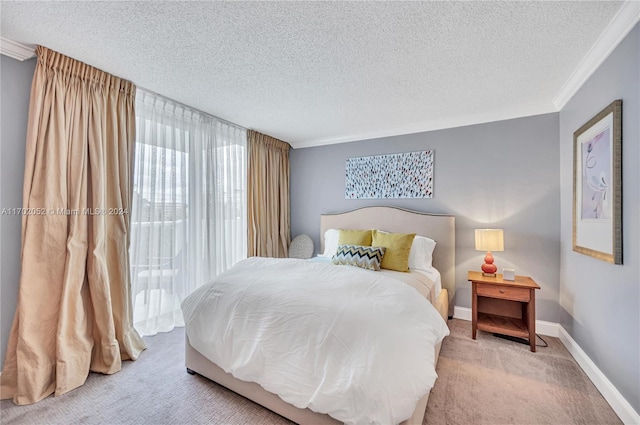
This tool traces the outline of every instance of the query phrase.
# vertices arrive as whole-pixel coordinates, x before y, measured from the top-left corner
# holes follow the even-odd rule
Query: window
[[[171,330],[175,326],[184,326],[180,304],[187,295],[246,256],[246,133],[244,129],[221,121],[158,96],[139,89],[136,102],[137,135],[135,153],[130,252],[134,324],[140,334],[148,335]]]

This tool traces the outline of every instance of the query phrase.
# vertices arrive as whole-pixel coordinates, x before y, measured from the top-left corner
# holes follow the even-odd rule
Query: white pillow
[[[333,258],[332,257],[336,254],[338,249],[339,237],[339,229],[328,229],[325,233],[324,238],[324,242],[325,248],[324,253],[318,256]]]
[[[430,270],[432,267],[432,255],[436,245],[435,241],[426,237],[416,235],[413,242],[409,256],[408,265],[410,270]]]

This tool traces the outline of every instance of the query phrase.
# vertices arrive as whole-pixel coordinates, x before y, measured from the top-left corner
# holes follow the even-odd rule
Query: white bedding
[[[415,272],[423,274],[435,283],[435,294],[436,300],[439,295],[442,289],[441,274],[436,268],[432,267],[426,270],[415,270]]]
[[[255,382],[294,406],[327,414],[347,424],[390,424],[402,422],[412,415],[417,401],[429,391],[436,379],[434,363],[435,347],[450,331],[434,307],[412,287],[385,274],[352,267],[290,259],[271,259],[254,257],[241,262],[186,298],[182,305],[189,342],[197,351],[238,379]]]
[[[442,289],[442,285],[441,276],[440,272],[435,268],[431,266],[427,269],[421,270],[423,269],[410,270],[412,271],[423,274],[426,276],[435,284],[434,291],[435,298],[431,299],[432,303],[438,297]],[[333,258],[319,255],[308,260],[308,261],[322,263],[331,263]]]

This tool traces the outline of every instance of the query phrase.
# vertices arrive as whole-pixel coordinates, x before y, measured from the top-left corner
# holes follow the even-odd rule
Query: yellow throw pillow
[[[415,234],[389,233],[374,230],[371,246],[378,247],[385,247],[386,249],[384,256],[381,263],[381,268],[403,272],[409,272],[408,262],[411,249]]]
[[[371,246],[372,240],[372,230],[347,230],[339,229],[339,239],[338,244],[342,245]]]

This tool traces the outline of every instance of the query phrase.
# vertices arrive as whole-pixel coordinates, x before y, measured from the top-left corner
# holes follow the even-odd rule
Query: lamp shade
[[[481,251],[493,251],[495,252],[504,251],[504,244],[503,229],[475,229],[475,249]]]

